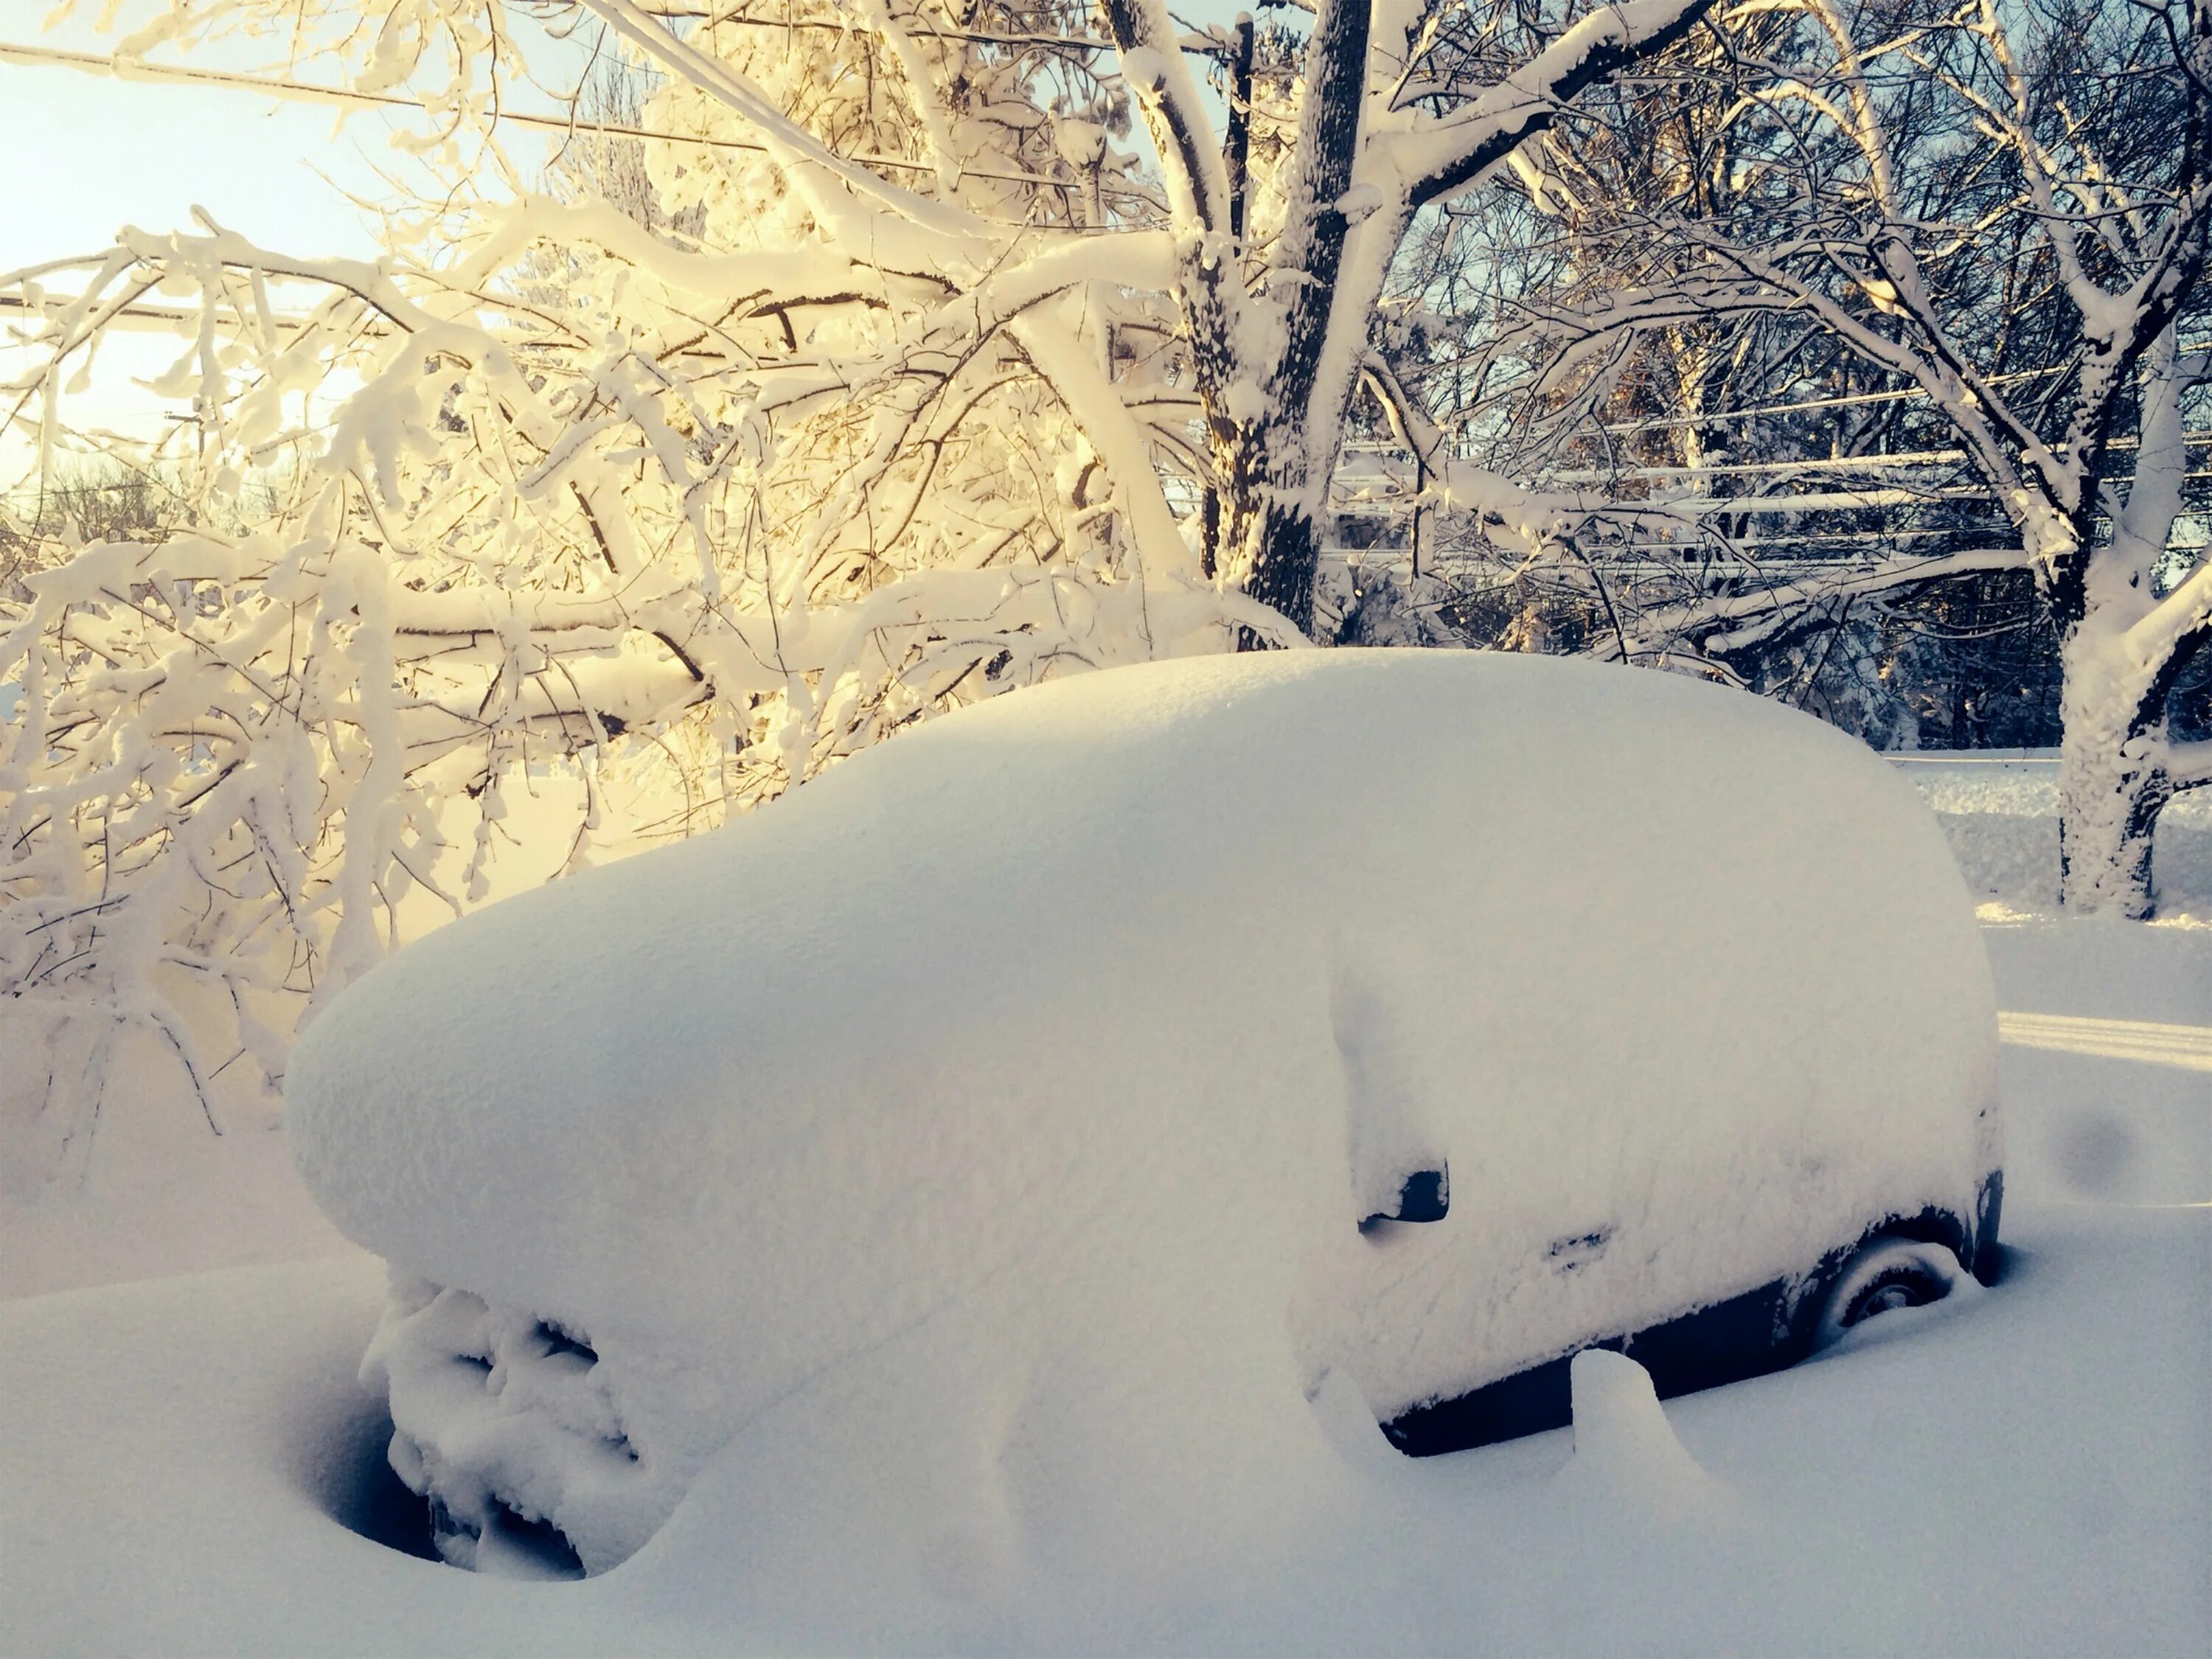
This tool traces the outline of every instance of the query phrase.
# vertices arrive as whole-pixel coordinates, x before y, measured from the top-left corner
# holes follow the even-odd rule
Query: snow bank
[[[2039,1193],[2069,1202],[2149,1206],[2212,1204],[2212,928],[2185,924],[2143,925],[2112,919],[2014,919],[1986,924],[1984,933],[2013,1036],[2002,1048],[2000,1083],[2007,1115],[2008,1192]]]
[[[1169,663],[1079,678],[932,723],[730,829],[501,902],[409,947],[337,1000],[301,1042],[290,1077],[291,1127],[308,1182],[339,1227],[410,1275],[369,1363],[391,1389],[401,1470],[465,1508],[455,1536],[556,1527],[593,1568],[626,1555],[720,1453],[692,1509],[744,1540],[760,1583],[816,1552],[860,1552],[896,1606],[995,1601],[1030,1563],[1127,1559],[1131,1538],[1162,1575],[1310,1511],[1341,1464],[1305,1402],[1341,1370],[1378,1416],[1794,1273],[1886,1217],[1936,1206],[1966,1216],[1995,1155],[1993,1000],[1969,904],[1930,817],[1890,768],[1851,740],[1771,703],[1669,678],[1516,656],[1342,652]],[[1452,1172],[1448,1220],[1358,1232],[1376,1194],[1439,1158]],[[554,1391],[547,1364],[588,1369],[588,1387]],[[775,1545],[747,1525],[774,1494]]]
[[[520,1590],[410,1558],[349,1529],[366,1512],[383,1438],[380,1413],[352,1377],[362,1330],[374,1317],[385,1279],[378,1263],[356,1253],[313,1264],[240,1269],[0,1304],[0,1652],[56,1656],[492,1651]]]
[[[1576,1355],[1571,1364],[1573,1456],[1559,1480],[1588,1501],[1667,1517],[1723,1503],[1725,1495],[1687,1452],[1668,1422],[1648,1372],[1632,1359],[1607,1351],[1590,1348]]]

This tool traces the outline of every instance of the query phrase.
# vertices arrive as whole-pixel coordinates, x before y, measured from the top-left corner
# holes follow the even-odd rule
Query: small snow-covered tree
[[[298,258],[204,221],[189,234],[128,233],[102,258],[1,277],[42,359],[13,389],[13,419],[52,444],[60,390],[113,326],[181,305],[187,348],[159,387],[197,409],[194,520],[172,534],[100,539],[27,579],[0,611],[0,672],[22,695],[0,738],[0,993],[21,1016],[163,1037],[198,1086],[240,1060],[276,1079],[296,1013],[368,966],[423,899],[455,912],[476,901],[512,797],[550,763],[580,769],[571,865],[607,832],[605,772],[665,764],[688,800],[743,806],[926,714],[1070,669],[1236,643],[1296,642],[1313,617],[1319,513],[1354,395],[1391,385],[1372,348],[1376,301],[1413,216],[1479,183],[1580,91],[1680,35],[1708,0],[1640,0],[1590,9],[1326,3],[1307,28],[1186,34],[1156,0],[1109,0],[1103,38],[1057,0],[690,6],[656,0],[169,0],[117,55],[276,33],[288,75],[333,70],[352,95],[414,98],[433,119],[412,146],[453,174],[453,195],[393,230],[380,262]],[[550,191],[471,191],[469,175],[507,167],[500,122],[529,87],[542,32],[590,22],[659,81],[635,117],[610,123]],[[1231,122],[1215,133],[1186,49],[1222,66]],[[285,487],[245,510],[271,467]]]
[[[2198,0],[2021,8],[1981,0],[1960,8],[1846,6],[1832,0],[1777,0],[1731,13],[1717,48],[1678,65],[1698,90],[1676,95],[1698,119],[1669,170],[1632,150],[1640,190],[1592,191],[1593,166],[1621,154],[1615,129],[1566,135],[1526,160],[1533,194],[1576,221],[1579,291],[1549,307],[1557,385],[1611,392],[1632,361],[1650,368],[1658,342],[1692,330],[1791,372],[1752,383],[1777,403],[1823,403],[1837,417],[1814,423],[1826,447],[1788,447],[1804,429],[1770,422],[1781,449],[1752,489],[1825,510],[1916,504],[1917,535],[1944,529],[1946,485],[1996,508],[2010,535],[1881,546],[1860,560],[1744,559],[1709,506],[1676,504],[1719,550],[1661,601],[1632,607],[1618,648],[1717,660],[1961,574],[2027,570],[2058,631],[2063,669],[2062,898],[2071,908],[2149,914],[2153,835],[2160,810],[2176,791],[2212,781],[2212,749],[2174,738],[2172,695],[2212,641],[2212,568],[2176,526],[2187,512],[2188,413],[2207,384],[2205,259],[2212,229],[2212,9]],[[1852,479],[1850,462],[1898,447],[1929,463],[1911,476]],[[1876,406],[1908,412],[1862,422],[1856,411]],[[1588,539],[1566,555],[1587,568]]]

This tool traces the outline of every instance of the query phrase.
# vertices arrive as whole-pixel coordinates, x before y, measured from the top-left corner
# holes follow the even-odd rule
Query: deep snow
[[[384,1293],[381,1267],[363,1255],[46,1296],[0,1310],[0,1652],[74,1653],[769,1651],[853,1647],[1028,1650],[2201,1653],[2212,1620],[2212,1352],[2203,1303],[2212,1261],[2212,928],[2051,921],[2035,870],[2028,887],[1993,894],[1982,930],[2013,1030],[2000,1062],[2008,1120],[2008,1273],[1995,1290],[1917,1314],[1891,1315],[1797,1370],[1668,1403],[1664,1410],[1697,1474],[1666,1449],[1624,1386],[1608,1450],[1567,1474],[1568,1433],[1413,1465],[1360,1429],[1357,1403],[1327,1388],[1316,1402],[1346,1473],[1274,1538],[1208,1545],[1180,1573],[1127,1546],[1101,1553],[1101,1578],[1036,1573],[993,1616],[958,1600],[965,1561],[955,1541],[933,1559],[942,1601],[901,1626],[858,1623],[876,1566],[864,1527],[779,1561],[763,1559],[763,1534],[860,1518],[896,1494],[896,1477],[836,1461],[727,1514],[690,1504],[635,1560],[586,1585],[516,1585],[404,1558],[345,1528],[380,1480],[385,1425],[353,1375]],[[331,1249],[276,1168],[252,1202],[244,1175],[216,1189],[159,1182],[133,1153],[158,1139],[116,1135],[95,1164],[116,1271],[148,1275],[233,1253]],[[6,1212],[0,1267],[20,1291],[27,1249],[75,1213],[62,1194]],[[1972,812],[1944,824],[1972,865]],[[198,1256],[162,1249],[184,1224]]]
[[[87,1167],[58,1184],[12,1161],[18,1149],[12,1134],[0,1147],[0,1299],[252,1262],[295,1260],[349,1248],[297,1181],[274,1113],[247,1104],[221,1112],[226,1136],[210,1137],[196,1106],[180,1093],[173,1060],[147,1044],[116,1085],[101,1112]],[[1927,796],[1981,907],[1983,925],[2047,934],[2057,884],[2055,755],[1890,756],[1889,760]],[[2166,811],[2158,861],[2169,918],[2148,931],[2184,990],[2166,1015],[2138,1014],[2197,1027],[2212,1020],[2212,988],[2188,972],[2187,924],[2212,925],[2212,791],[2181,796]],[[562,779],[546,778],[515,809],[535,811],[557,851],[522,846],[494,867],[495,890],[523,890],[559,861],[573,816]],[[2200,1079],[2165,1069],[2145,1069],[2152,1093],[2185,1114]],[[20,1124],[37,1102],[9,1102],[9,1089],[30,1084],[21,1070],[0,1065],[0,1123]],[[2075,946],[2093,951],[2102,932],[2070,930],[2041,951],[2061,963]],[[2184,1138],[2179,1159],[2185,1168],[2212,1168],[2212,1137]],[[2098,1006],[2125,1017],[2134,982],[2115,969],[2114,992]],[[2068,1053],[2087,1060],[2096,1031],[2068,1033]],[[2032,1154],[2015,1131],[2012,1158]],[[2032,996],[2014,1009],[2040,1007]]]
[[[1939,1652],[2199,1654],[2212,1617],[2203,1566],[2212,1539],[2203,1289],[2212,1272],[2212,1209],[2021,1205],[2008,1279],[1991,1292],[1881,1321],[1796,1370],[1668,1403],[1680,1455],[1629,1398],[1587,1458],[1570,1463],[1570,1431],[1416,1464],[1354,1431],[1358,1402],[1323,1395],[1345,1453],[1333,1489],[1272,1536],[1162,1563],[1135,1537],[1100,1553],[1097,1574],[1026,1574],[1007,1603],[978,1601],[956,1536],[931,1564],[937,1600],[894,1624],[854,1618],[880,1589],[867,1520],[898,1494],[848,1461],[734,1509],[690,1505],[633,1562],[583,1585],[522,1585],[408,1559],[345,1529],[363,1474],[381,1468],[381,1424],[351,1376],[382,1286],[368,1258],[235,1272],[46,1297],[0,1308],[0,1393],[10,1407],[0,1528],[0,1649],[33,1654],[729,1652],[833,1650],[1050,1651]],[[777,1536],[828,1517],[852,1524],[781,1553]]]
[[[595,1572],[635,1551],[703,1467],[881,1437],[925,1506],[963,1516],[978,1575],[1010,1575],[1023,1553],[1086,1552],[1094,1529],[1234,1533],[1325,1486],[1305,1397],[1339,1369],[1380,1420],[1777,1281],[1796,1286],[1885,1220],[1939,1210],[1969,1230],[1998,1150],[1995,1005],[1968,899],[1929,817],[1891,769],[1849,737],[1771,702],[1671,676],[1501,653],[1342,651],[1206,658],[1091,673],[975,707],[859,756],[776,806],[689,843],[594,870],[466,917],[400,953],[338,997],[300,1042],[288,1079],[291,1127],[310,1186],[343,1230],[408,1274],[370,1366],[389,1386],[402,1472],[455,1517],[459,1554],[519,1517],[557,1527]],[[1413,1170],[1449,1165],[1455,1204],[1440,1223],[1361,1232]]]

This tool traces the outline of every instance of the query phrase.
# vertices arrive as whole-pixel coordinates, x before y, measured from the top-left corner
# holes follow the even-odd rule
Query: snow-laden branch
[[[895,270],[921,272],[988,259],[988,232],[975,215],[951,204],[895,185],[864,167],[841,156],[782,110],[746,77],[680,38],[627,0],[580,0],[618,34],[684,82],[723,103],[756,130],[835,239],[844,246],[866,247],[872,258]]]
[[[1599,410],[1612,398],[1672,385],[1693,403],[1685,415],[1620,428],[1638,448],[1663,429],[1680,448],[1679,465],[1639,473],[1668,508],[1699,520],[1693,532],[1637,531],[1623,504],[1539,548],[1492,532],[1504,565],[1518,557],[1595,605],[1623,654],[1692,649],[1698,657],[1771,655],[1810,630],[1834,642],[1847,620],[1959,577],[2021,568],[2057,629],[2063,680],[2062,812],[2068,892],[2084,903],[2148,912],[2152,834],[2177,775],[2166,763],[2176,696],[2212,641],[2205,558],[2182,521],[2198,510],[2182,406],[2203,384],[2198,356],[2179,342],[2200,331],[2212,208],[2212,29],[2160,30],[2157,17],[2054,21],[1979,0],[1954,13],[1885,20],[1824,0],[1755,0],[1721,18],[1698,62],[1723,98],[1709,111],[1690,93],[1622,99],[1619,122],[1557,129],[1524,162],[1531,208],[1558,223],[1575,269],[1571,283],[1529,304],[1495,356],[1528,364],[1523,406],[1536,428],[1582,450],[1583,471],[1617,466]],[[1853,551],[1750,558],[1791,535],[1744,526],[1798,510],[1913,504],[1928,510],[1828,539]],[[1703,400],[1759,373],[1765,355],[1794,396],[1754,400],[1786,408],[1823,374],[1842,395],[1806,428],[1761,428]],[[1913,477],[1874,489],[1808,488],[1818,469],[1891,449],[1922,455]],[[1757,445],[1759,488],[1741,495],[1698,487],[1706,451]]]
[[[1170,209],[1177,222],[1196,232],[1226,232],[1229,222],[1230,186],[1224,159],[1180,44],[1181,33],[1162,0],[1102,0],[1102,9],[1121,61],[1121,72],[1136,100],[1168,183]]]
[[[684,826],[746,809],[918,720],[1056,674],[1188,651],[1300,642],[1314,617],[1326,495],[1385,289],[1418,205],[1473,183],[1584,89],[1680,37],[1710,0],[1626,0],[1574,23],[1498,19],[1534,55],[1450,53],[1451,11],[1420,0],[1322,4],[1294,74],[1295,34],[1236,35],[1240,155],[1225,157],[1188,53],[1212,52],[1155,0],[1106,0],[1115,47],[1040,34],[1027,15],[926,0],[786,0],[684,28],[641,0],[521,8],[563,28],[595,19],[635,102],[579,116],[550,189],[486,202],[475,178],[517,175],[497,146],[527,56],[504,8],[481,0],[201,0],[124,42],[112,67],[125,75],[150,52],[276,40],[278,81],[312,63],[348,97],[429,112],[435,131],[405,135],[453,188],[379,261],[301,260],[205,221],[193,234],[126,234],[58,303],[42,272],[0,276],[32,361],[0,394],[0,421],[62,445],[66,379],[114,328],[173,308],[179,355],[155,390],[193,405],[191,453],[162,456],[191,518],[77,547],[52,523],[24,532],[34,575],[0,596],[0,675],[22,689],[0,760],[0,993],[162,1032],[193,1078],[280,1073],[292,1024],[396,939],[482,899],[518,799],[566,790],[568,869],[641,831],[615,799],[680,797]],[[1439,456],[1431,494],[1547,536],[1579,510]],[[1150,156],[1117,144],[1134,119]]]
[[[319,452],[248,528],[66,550],[0,608],[0,677],[24,688],[0,749],[0,994],[160,1030],[194,1078],[281,1073],[285,1034],[302,1010],[375,960],[386,939],[423,926],[410,894],[450,911],[481,899],[514,787],[552,763],[581,781],[572,864],[611,835],[601,773],[656,776],[685,748],[682,787],[726,811],[768,796],[921,714],[1060,672],[1193,647],[1236,625],[1277,630],[1261,609],[1198,580],[1136,415],[1099,368],[1096,334],[1122,307],[1070,298],[1115,278],[1166,276],[1170,252],[1157,232],[1015,249],[954,305],[824,249],[706,255],[655,237],[604,206],[526,200],[494,214],[451,273],[284,259],[227,232],[131,241],[82,301],[50,317],[48,345],[72,348],[118,293],[200,289],[185,365],[214,445],[208,471],[239,473],[296,420],[295,391],[349,378]],[[279,276],[343,297],[283,330],[262,326],[249,292]],[[1072,459],[1102,457],[1115,483],[1102,502],[1082,467],[1032,469],[1017,434]],[[822,319],[796,351],[786,330],[794,306]],[[722,349],[686,358],[700,315]]]
[[[1563,103],[1685,36],[1710,9],[1711,0],[1626,0],[1585,15],[1541,52],[1445,118],[1415,120],[1390,139],[1390,158],[1408,185],[1408,197],[1416,205],[1444,200],[1478,184],[1526,141],[1553,125]]]

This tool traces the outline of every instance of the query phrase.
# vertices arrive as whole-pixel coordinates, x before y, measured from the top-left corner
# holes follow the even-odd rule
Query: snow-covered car
[[[978,706],[868,752],[730,828],[495,904],[410,945],[336,1000],[300,1043],[289,1084],[290,1125],[310,1186],[344,1231],[393,1263],[393,1295],[363,1370],[391,1401],[393,1467],[430,1504],[442,1553],[482,1568],[603,1571],[639,1548],[710,1465],[824,1433],[883,1446],[921,1481],[957,1465],[1017,1516],[1067,1502],[1154,1528],[1184,1493],[1282,1463],[1335,1373],[1403,1450],[1443,1451],[1565,1422],[1567,1359],[1595,1344],[1624,1348],[1670,1394],[1783,1366],[1859,1318],[1993,1273],[2001,1180],[1993,994],[1969,901],[1936,825],[1911,788],[1854,740],[1768,702],[1664,675],[1483,653],[1332,652],[1199,659],[1090,674]]]

